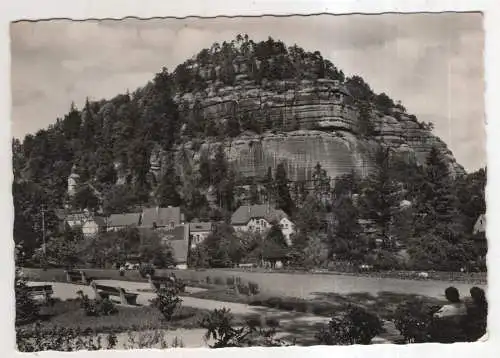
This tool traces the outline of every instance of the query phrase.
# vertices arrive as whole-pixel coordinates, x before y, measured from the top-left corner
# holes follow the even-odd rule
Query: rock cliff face
[[[366,175],[371,167],[373,153],[378,145],[384,145],[414,158],[423,165],[427,155],[433,145],[438,146],[446,155],[453,173],[463,172],[463,168],[457,163],[446,144],[417,122],[414,117],[396,108],[388,115],[372,109],[370,113],[370,119],[374,127],[374,135],[367,139],[359,134],[359,112],[348,92],[337,81],[325,79],[294,81],[265,81],[260,85],[241,77],[235,86],[226,86],[218,82],[209,82],[207,90],[177,95],[176,100],[184,114],[188,115],[196,106],[206,121],[212,121],[217,126],[223,126],[232,116],[256,118],[260,123],[272,123],[274,128],[281,128],[281,131],[265,132],[261,134],[246,132],[235,138],[229,138],[223,141],[228,159],[242,175],[248,177],[264,177],[268,167],[275,169],[279,162],[285,163],[291,180],[309,180],[315,165],[319,162],[332,178],[354,170],[362,175]],[[196,149],[189,142],[185,148],[196,164],[200,152],[208,150],[212,153],[221,141],[207,139]],[[157,152],[151,158],[152,169],[156,176],[161,172]]]

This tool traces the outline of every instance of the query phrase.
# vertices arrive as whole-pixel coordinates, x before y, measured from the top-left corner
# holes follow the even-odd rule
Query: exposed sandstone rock
[[[260,135],[244,133],[235,139],[227,139],[224,143],[228,159],[243,176],[252,177],[263,177],[266,173],[269,166],[275,169],[278,163],[285,162],[290,180],[309,180],[314,167],[319,162],[332,178],[354,170],[363,175],[367,174],[371,166],[373,153],[378,145],[385,145],[415,158],[423,165],[432,145],[437,145],[448,157],[450,168],[455,172],[463,172],[463,168],[454,159],[446,144],[405,113],[399,112],[392,115],[386,115],[373,111],[371,117],[376,135],[371,139],[366,139],[359,134],[359,113],[346,90],[337,81],[322,79],[318,80],[286,81],[264,81],[260,86],[242,77],[235,86],[226,86],[219,83],[212,83],[206,90],[193,93],[178,94],[176,101],[182,105],[186,116],[196,104],[201,108],[203,117],[218,124],[223,124],[232,116],[246,114],[258,119],[263,123],[271,121],[274,128],[281,128],[284,132],[266,132]],[[200,152],[208,150],[213,154],[215,148],[222,143],[206,139],[199,149],[191,150],[188,143],[185,149],[195,164],[198,160]],[[151,170],[157,179],[161,172],[162,152],[158,149],[151,154]],[[298,126],[302,129],[293,131]]]

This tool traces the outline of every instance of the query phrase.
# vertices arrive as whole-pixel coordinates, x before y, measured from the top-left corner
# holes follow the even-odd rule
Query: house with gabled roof
[[[473,230],[473,234],[475,235],[481,233],[485,233],[486,229],[486,218],[485,214],[481,214],[478,218],[474,226]]]
[[[474,244],[476,248],[480,254],[480,259],[484,260],[488,249],[488,244],[486,234],[486,218],[485,214],[481,214],[478,218],[473,228],[473,234]]]
[[[288,244],[291,245],[291,238],[295,232],[295,226],[286,213],[280,209],[276,209],[266,203],[262,205],[242,205],[234,212],[231,218],[231,224],[236,232],[264,232],[271,228],[273,222],[277,222],[281,227],[282,232]]]
[[[133,227],[139,227],[141,223],[141,213],[126,213],[122,214],[111,214],[107,221],[107,231],[117,231],[128,228]]]
[[[144,208],[142,214],[142,220],[141,225],[142,227],[157,228],[166,228],[168,227],[172,229],[180,225],[184,224],[184,216],[181,212],[180,207],[172,207],[167,207]]]

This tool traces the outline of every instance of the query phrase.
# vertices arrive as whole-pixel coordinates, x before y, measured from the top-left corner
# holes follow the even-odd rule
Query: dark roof
[[[210,222],[197,222],[195,223],[189,223],[189,228],[190,232],[202,232],[211,231],[212,227],[212,223]]]
[[[98,216],[95,216],[93,219],[99,227],[100,226],[105,226],[107,225],[106,218]]]
[[[126,213],[124,214],[112,214],[108,219],[108,226],[111,227],[118,227],[137,226],[140,224],[140,220],[141,214],[139,213]]]
[[[279,221],[283,218],[288,218],[285,212],[279,209],[276,209],[268,205],[263,205],[244,205],[239,207],[233,214],[231,220],[231,224],[236,225],[244,225],[248,223],[251,219],[256,219],[261,218],[266,219],[269,223],[275,220]]]
[[[172,247],[174,259],[177,264],[187,262],[188,248],[189,248],[188,231],[189,225],[178,225],[174,229],[168,230],[162,229],[158,230],[163,242],[168,243]]]
[[[179,225],[182,221],[182,217],[180,207],[171,207],[163,208],[157,207],[159,208],[147,208],[143,209],[142,220],[142,226],[152,227],[154,222],[157,226],[166,226],[173,222],[175,226]]]
[[[170,230],[162,229],[157,230],[157,231],[162,238],[163,239],[168,239],[169,241],[186,240],[186,242],[188,237],[187,234],[187,225],[179,225]]]

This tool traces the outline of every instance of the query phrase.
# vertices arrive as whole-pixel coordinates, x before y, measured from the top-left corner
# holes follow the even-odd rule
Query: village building
[[[191,242],[190,241],[190,246],[192,249],[200,244],[209,236],[212,231],[213,226],[211,222],[190,222],[189,225],[189,234]]]
[[[169,245],[172,249],[173,253],[173,257],[176,264],[176,268],[181,269],[187,269],[187,263],[189,252],[189,224],[181,224],[173,228],[169,227],[158,228],[156,231],[159,235],[163,245]]]
[[[79,211],[75,212],[69,212],[65,214],[64,219],[64,223],[72,229],[78,228],[82,228],[85,222],[91,219],[92,215],[87,211]]]
[[[181,213],[180,207],[170,207],[166,207],[144,208],[142,214],[142,219],[141,226],[155,229],[158,228],[169,228],[173,229],[178,226],[184,224],[184,214]]]
[[[239,207],[233,214],[231,220],[231,224],[236,232],[264,232],[271,228],[273,222],[279,223],[282,232],[288,244],[291,245],[292,240],[291,239],[295,232],[295,225],[284,211],[274,208],[269,205],[263,204],[265,205],[244,205]]]
[[[484,259],[486,255],[487,249],[488,243],[487,245],[486,228],[486,218],[485,214],[481,214],[478,218],[473,228],[473,234],[474,244],[480,253],[481,253],[479,259]]]
[[[139,227],[141,224],[141,213],[126,213],[124,214],[114,214],[110,215],[107,221],[107,231],[117,231],[125,229],[132,227]]]
[[[90,238],[95,237],[99,234],[106,231],[106,222],[107,220],[103,217],[97,216],[95,216],[88,219],[82,226],[82,232],[84,237],[86,238]]]

